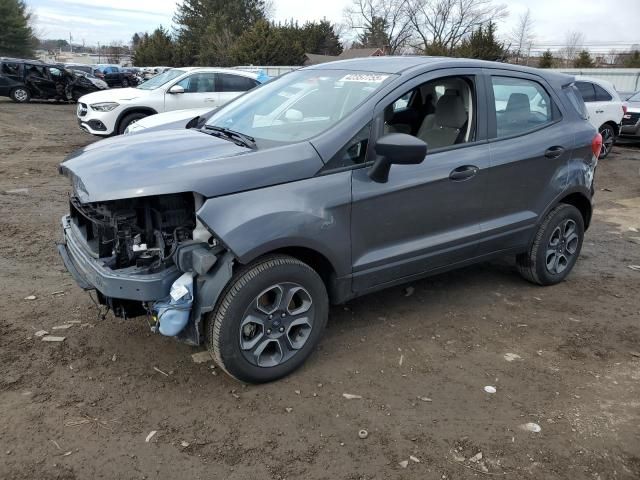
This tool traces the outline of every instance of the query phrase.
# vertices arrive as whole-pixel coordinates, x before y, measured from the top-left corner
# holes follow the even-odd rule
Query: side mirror
[[[302,113],[298,110],[293,109],[289,109],[285,112],[284,119],[288,122],[299,122],[303,121],[304,118]]]
[[[423,161],[427,153],[427,144],[420,139],[410,135],[401,133],[392,133],[379,138],[374,147],[375,152],[379,156],[368,173],[369,177],[374,181],[380,183],[386,183],[388,180],[388,175],[392,164],[418,164]]]
[[[173,94],[181,94],[185,92],[184,88],[182,86],[178,85],[174,85],[169,89],[168,93]]]

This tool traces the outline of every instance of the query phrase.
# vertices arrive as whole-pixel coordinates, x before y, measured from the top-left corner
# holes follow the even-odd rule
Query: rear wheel
[[[10,93],[10,98],[15,102],[20,103],[24,103],[29,102],[31,97],[30,93],[28,89],[24,87],[15,87]]]
[[[252,383],[261,383],[276,380],[293,372],[306,360],[318,343],[328,318],[328,296],[322,279],[311,267],[293,257],[279,255],[266,257],[243,269],[234,276],[221,296],[217,306],[207,320],[207,346],[213,354],[217,364],[231,376],[241,381]]]
[[[136,113],[132,113],[125,116],[121,121],[118,127],[118,134],[123,134],[127,127],[132,124],[145,117],[149,114],[138,112]]]
[[[603,159],[607,157],[611,151],[613,147],[615,140],[615,131],[613,127],[609,124],[605,124],[600,127],[599,132],[602,137],[602,146],[600,154],[599,159]]]
[[[520,274],[528,281],[541,285],[552,285],[563,281],[572,269],[576,262],[581,250],[584,234],[584,223],[581,213],[576,207],[566,204],[560,204],[549,213],[539,228],[528,252],[517,256],[517,264]]]

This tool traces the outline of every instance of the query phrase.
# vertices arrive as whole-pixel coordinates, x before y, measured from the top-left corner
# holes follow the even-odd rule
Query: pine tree
[[[455,56],[469,58],[497,61],[504,61],[507,51],[503,42],[499,42],[496,37],[496,26],[493,22],[489,22],[486,27],[480,26],[466,39],[462,43],[460,47],[455,51]]]
[[[225,50],[228,46],[218,48],[210,43],[222,39],[237,38],[253,26],[257,21],[265,19],[265,0],[186,0],[179,5],[174,18],[178,47],[178,62],[187,65],[219,65],[228,54]]]
[[[555,60],[551,51],[548,48],[548,50],[544,52],[539,62],[539,68],[552,68],[554,65]]]
[[[233,56],[236,64],[247,65],[251,64],[258,65],[298,65],[302,63],[304,50],[300,41],[291,42],[287,37],[287,27],[276,26],[265,20],[260,20],[249,30],[242,34],[232,49]]]
[[[169,66],[174,65],[175,45],[167,30],[161,26],[150,35],[146,33],[141,37],[137,48],[134,54],[133,63],[137,66]]]
[[[595,66],[593,61],[588,51],[583,49],[578,55],[578,56],[574,62],[574,68],[592,68]]]
[[[32,29],[29,25],[30,15],[27,11],[25,3],[21,0],[0,0],[0,56],[29,57],[33,57],[35,40]]]
[[[640,66],[640,51],[638,50],[634,50],[631,54],[624,58],[623,63],[626,68],[639,68]]]
[[[371,24],[358,36],[358,38],[354,44],[354,48],[383,48],[391,43],[387,33],[388,27],[387,21],[381,17],[373,17]]]
[[[334,26],[327,20],[323,20],[318,23],[312,22],[308,22],[304,24],[300,32],[305,52],[310,53],[326,55],[338,55],[343,52],[343,47],[334,29]]]

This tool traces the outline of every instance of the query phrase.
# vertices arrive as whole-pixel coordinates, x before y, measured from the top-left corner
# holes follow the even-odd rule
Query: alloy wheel
[[[242,355],[252,364],[261,367],[274,367],[285,362],[295,355],[306,343],[313,329],[314,305],[311,297],[307,290],[299,284],[290,282],[283,282],[271,286],[260,293],[246,310],[240,326],[239,338]]]
[[[609,154],[613,147],[614,141],[614,133],[610,126],[606,126],[600,129],[600,133],[602,136],[602,144],[601,157],[605,157]]]
[[[575,221],[571,219],[566,219],[554,229],[549,240],[546,252],[546,267],[549,273],[556,275],[561,274],[570,264],[577,251],[579,243],[579,238]]]

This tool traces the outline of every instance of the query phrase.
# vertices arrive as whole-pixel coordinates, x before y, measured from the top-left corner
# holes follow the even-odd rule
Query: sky
[[[36,33],[42,38],[64,38],[68,40],[70,32],[74,43],[92,45],[97,43],[108,44],[114,41],[129,42],[134,32],[152,31],[160,25],[171,27],[176,0],[29,0],[25,0],[36,16]],[[529,7],[534,21],[535,42],[541,49],[549,46],[553,49],[564,42],[568,31],[578,31],[584,33],[585,45],[595,50],[612,47],[628,48],[631,44],[640,43],[640,29],[637,24],[640,19],[640,0],[617,0],[614,14],[607,14],[603,0],[530,0],[498,1],[508,7],[509,17],[499,23],[497,32],[506,38],[520,17]],[[325,18],[335,23],[344,23],[344,10],[352,0],[273,0],[273,20],[280,21],[294,19],[301,23]]]

